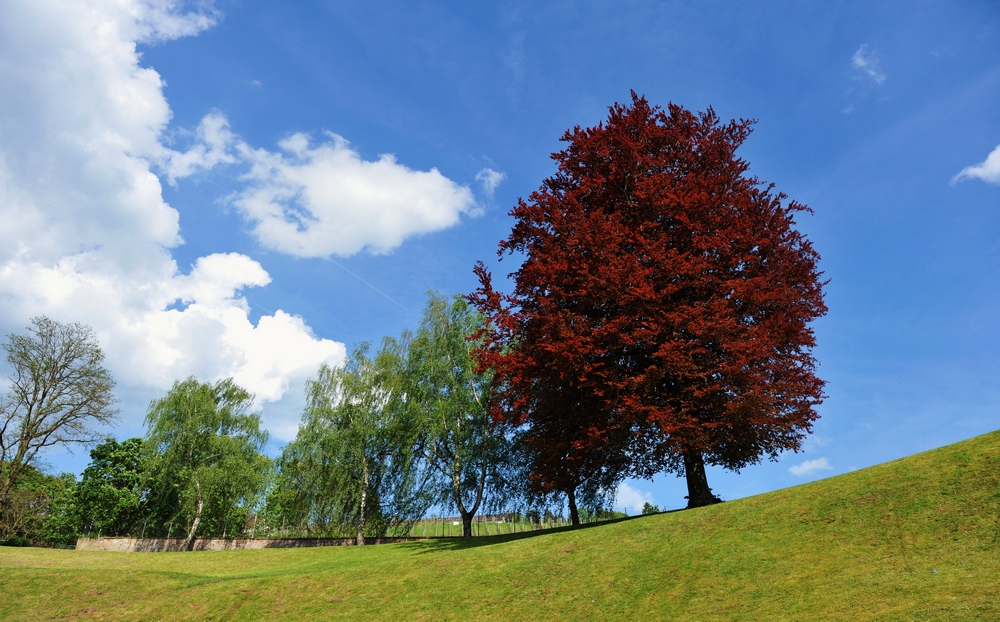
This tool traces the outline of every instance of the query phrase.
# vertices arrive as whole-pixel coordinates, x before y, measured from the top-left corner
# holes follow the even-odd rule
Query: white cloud
[[[983,162],[965,168],[952,178],[951,182],[952,184],[965,179],[979,179],[989,183],[1000,184],[1000,145],[998,145],[987,157]]]
[[[299,391],[305,378],[323,362],[338,363],[345,355],[343,344],[316,337],[301,318],[281,310],[252,322],[243,289],[266,286],[271,278],[260,264],[245,255],[220,253],[199,258],[187,273],[178,268],[170,249],[183,242],[178,212],[164,201],[161,184],[151,167],[158,166],[170,180],[234,160],[231,148],[235,140],[222,114],[210,113],[197,131],[196,146],[180,154],[163,145],[171,114],[158,72],[140,65],[136,42],[159,42],[200,32],[214,23],[214,14],[182,12],[182,3],[168,0],[4,0],[0,6],[0,206],[0,330],[20,332],[32,316],[44,313],[60,321],[80,321],[94,327],[122,392],[140,396],[168,388],[173,381],[191,374],[208,381],[232,375],[265,402]]]
[[[852,67],[862,75],[874,81],[877,85],[881,85],[887,77],[880,71],[877,59],[868,52],[868,44],[866,43],[861,45],[852,57]]]
[[[200,123],[196,132],[194,145],[186,152],[169,151],[164,154],[165,159],[163,167],[171,183],[176,183],[177,178],[182,178],[198,172],[210,169],[220,164],[234,164],[237,160],[231,151],[236,139],[229,126],[228,119],[220,112],[216,111],[205,116]]]
[[[805,461],[800,464],[789,467],[789,472],[796,476],[801,477],[813,474],[820,471],[830,470],[834,469],[826,457]]]
[[[505,173],[496,171],[490,168],[482,168],[477,174],[475,179],[481,183],[486,194],[491,198],[494,196],[495,189],[499,186],[506,177]]]
[[[623,483],[618,486],[616,493],[615,507],[625,507],[630,515],[640,513],[645,503],[653,504],[653,498],[651,493],[635,489],[626,483]]]
[[[262,244],[275,250],[301,257],[348,256],[364,250],[379,254],[386,253],[399,246],[408,237],[448,228],[458,223],[461,215],[475,213],[476,205],[470,189],[449,180],[436,169],[416,172],[397,162],[393,155],[385,154],[373,161],[365,161],[342,136],[327,132],[324,141],[314,145],[306,134],[294,134],[279,143],[280,153],[253,148],[240,140],[235,147],[241,159],[252,167],[243,177],[248,187],[228,198],[254,225],[253,232]]]

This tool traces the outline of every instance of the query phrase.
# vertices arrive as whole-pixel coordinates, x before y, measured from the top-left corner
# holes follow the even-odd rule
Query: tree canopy
[[[154,531],[169,536],[175,526],[187,526],[187,546],[189,550],[203,522],[205,532],[227,536],[230,526],[236,533],[242,533],[246,521],[256,507],[263,492],[271,461],[260,453],[268,434],[260,428],[260,414],[249,412],[254,396],[228,378],[210,385],[190,378],[175,383],[165,397],[152,402],[146,417],[147,432],[146,443],[152,460],[147,472],[151,511],[155,520]]]
[[[146,482],[144,472],[146,460],[143,439],[136,437],[120,442],[110,437],[90,451],[91,461],[83,472],[80,482],[76,485],[74,510],[82,532],[115,536],[133,535],[141,532],[144,515],[143,500]]]
[[[799,447],[814,420],[824,384],[815,374],[814,335],[808,324],[825,313],[817,252],[795,226],[794,216],[809,209],[748,174],[749,165],[734,154],[752,130],[752,120],[721,122],[712,109],[696,114],[671,103],[664,111],[633,93],[631,105],[612,105],[607,121],[593,128],[573,128],[561,137],[569,146],[553,155],[559,170],[510,212],[516,224],[498,251],[524,254],[510,296],[497,293],[482,263],[476,269],[482,283],[471,299],[491,321],[479,355],[481,364],[495,367],[505,395],[493,415],[524,422],[552,439],[560,428],[577,431],[563,446],[540,444],[562,454],[539,462],[540,477],[558,479],[557,464],[596,465],[645,478],[665,469],[687,476],[689,507],[716,502],[705,477],[705,463],[736,469]],[[560,395],[574,402],[561,408],[554,403]],[[593,477],[594,465],[578,472]]]
[[[57,445],[68,446],[93,443],[100,439],[99,426],[115,421],[118,413],[113,392],[115,383],[109,371],[103,367],[104,355],[91,328],[77,323],[63,324],[43,316],[34,318],[26,334],[9,336],[3,346],[12,369],[9,392],[0,399],[0,508],[6,504],[8,495],[44,449]]]
[[[369,345],[364,343],[355,348],[342,367],[321,366],[316,378],[307,381],[306,392],[307,402],[296,439],[286,447],[279,461],[278,487],[295,486],[292,492],[273,491],[268,507],[300,524],[313,525],[328,533],[349,529],[359,545],[364,545],[366,537],[382,536],[391,531],[407,532],[412,523],[423,515],[430,503],[422,489],[416,450],[415,429],[405,407],[401,376],[405,343],[387,337],[373,357],[369,356]]]
[[[463,537],[472,536],[472,520],[481,507],[500,509],[516,495],[522,466],[516,456],[515,440],[509,431],[491,421],[490,413],[494,401],[491,369],[476,372],[471,352],[475,345],[471,340],[482,326],[483,319],[460,295],[450,299],[430,292],[421,324],[409,345],[403,377],[407,403],[417,429],[418,447],[430,470],[429,482],[435,501],[459,512],[463,525]]]

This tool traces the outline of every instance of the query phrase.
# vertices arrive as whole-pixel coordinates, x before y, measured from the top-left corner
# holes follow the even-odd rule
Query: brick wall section
[[[209,550],[213,551],[274,548],[287,548],[333,546],[352,546],[356,544],[355,538],[286,538],[282,539],[220,538],[199,538],[194,541],[194,551]],[[100,537],[98,538],[79,538],[75,550],[129,552],[181,552],[185,538],[148,538]],[[385,544],[426,540],[430,538],[398,537],[400,538],[366,538],[366,544]]]

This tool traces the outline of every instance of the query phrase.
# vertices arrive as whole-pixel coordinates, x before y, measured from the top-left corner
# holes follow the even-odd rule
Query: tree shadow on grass
[[[463,550],[508,543],[513,541],[573,531],[599,528],[619,523],[647,518],[656,514],[649,515],[639,515],[583,524],[576,526],[571,525],[558,527],[534,530],[525,532],[485,536],[475,536],[467,538],[457,536],[439,537],[434,537],[412,542],[400,543],[398,546],[414,550],[418,554],[436,553],[444,551],[452,551]],[[682,511],[681,509],[658,512],[664,514]]]

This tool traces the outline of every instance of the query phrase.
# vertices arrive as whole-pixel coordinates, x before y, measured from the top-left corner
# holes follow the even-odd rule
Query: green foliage
[[[519,491],[516,484],[524,481],[526,473],[519,471],[520,464],[513,439],[491,421],[491,411],[493,403],[492,373],[475,374],[471,339],[483,325],[483,317],[469,306],[463,297],[455,296],[450,300],[432,291],[429,295],[421,324],[409,346],[404,377],[408,406],[419,432],[418,446],[431,471],[430,489],[436,502],[449,509],[458,511],[464,520],[466,535],[471,535],[468,522],[481,508],[487,511],[506,509]]]
[[[47,529],[54,516],[59,516],[63,511],[66,495],[72,495],[76,480],[72,474],[49,475],[30,465],[23,468],[17,481],[8,493],[6,503],[0,506],[0,539],[7,540],[18,537],[41,541],[64,541],[63,538],[53,539]]]
[[[210,384],[189,378],[175,384],[165,397],[152,403],[146,417],[147,431],[145,450],[148,454],[147,478],[149,517],[146,535],[172,536],[187,533],[190,539],[195,536],[216,537],[241,535],[260,500],[271,466],[271,461],[260,453],[268,434],[260,428],[260,414],[249,412],[253,399],[252,395],[229,379]]]
[[[320,534],[353,535],[360,539],[407,532],[414,521],[422,516],[430,501],[422,490],[419,468],[414,450],[415,434],[413,422],[403,404],[404,395],[400,385],[405,343],[386,338],[373,358],[368,357],[369,344],[361,344],[350,355],[342,367],[322,366],[316,378],[306,384],[307,403],[296,439],[285,448],[278,464],[280,473],[268,499],[267,518],[271,529],[288,524]]]
[[[64,473],[57,477],[59,483],[53,482],[51,497],[47,515],[35,539],[44,542],[65,545],[74,545],[81,534],[81,515],[77,507],[77,499],[78,483],[73,474]]]
[[[595,508],[580,508],[580,518],[583,523],[606,521],[620,519],[629,517],[626,513],[599,506]]]
[[[642,508],[641,513],[642,515],[646,515],[655,514],[659,513],[660,511],[659,507],[648,502],[645,502]]]
[[[133,438],[120,442],[113,438],[108,438],[91,451],[91,463],[84,471],[76,490],[75,511],[79,517],[81,532],[113,536],[140,535],[146,508],[143,504],[145,478],[144,467],[149,461],[142,438]]]

